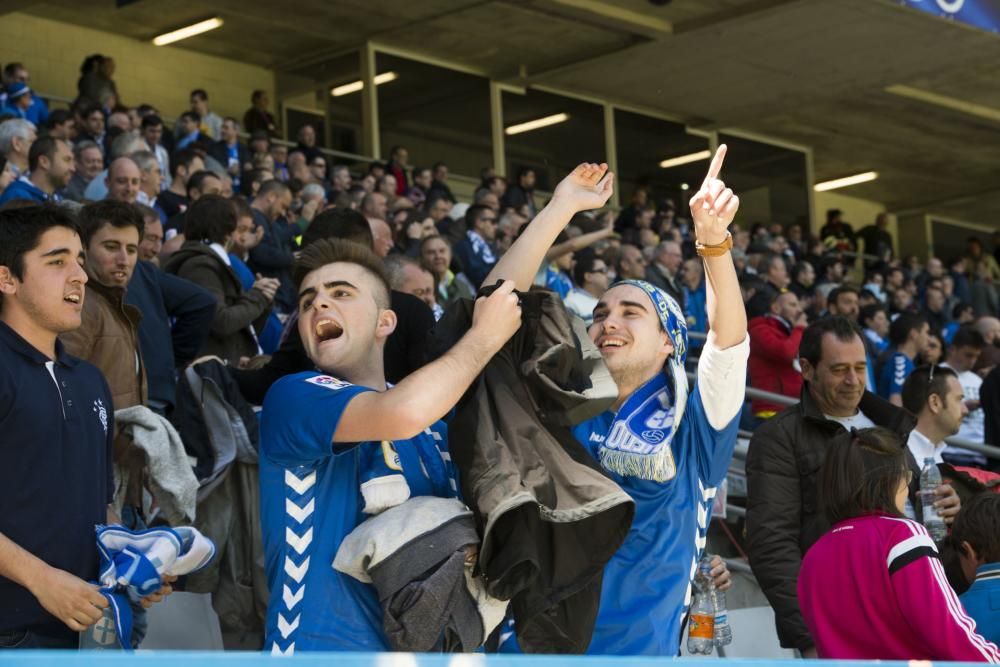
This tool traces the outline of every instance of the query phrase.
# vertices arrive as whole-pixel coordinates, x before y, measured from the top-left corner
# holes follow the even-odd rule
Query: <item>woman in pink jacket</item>
[[[819,657],[832,659],[943,660],[1000,663],[1000,650],[976,633],[974,620],[968,617],[946,579],[936,546],[922,525],[902,516],[911,474],[906,461],[906,448],[898,435],[885,429],[873,428],[843,434],[832,444],[819,478],[819,493],[825,514],[833,527],[805,554],[798,582],[798,597],[803,616],[815,641]]]

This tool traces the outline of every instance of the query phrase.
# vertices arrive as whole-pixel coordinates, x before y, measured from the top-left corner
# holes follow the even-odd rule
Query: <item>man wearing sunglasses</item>
[[[593,320],[593,312],[597,305],[601,296],[607,291],[609,284],[608,268],[603,259],[595,255],[588,254],[577,260],[573,268],[574,288],[564,300],[566,306],[569,311],[583,319],[585,324],[589,327]]]
[[[463,238],[455,245],[454,254],[461,264],[466,275],[474,285],[481,285],[486,277],[497,263],[498,255],[495,243],[497,230],[497,213],[486,205],[472,205],[467,211],[465,218],[467,229]]]

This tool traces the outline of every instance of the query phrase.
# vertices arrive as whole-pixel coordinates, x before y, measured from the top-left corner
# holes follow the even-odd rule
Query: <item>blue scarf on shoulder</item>
[[[614,285],[630,285],[640,288],[649,297],[674,349],[663,370],[628,397],[615,417],[608,434],[599,449],[599,458],[605,468],[620,475],[660,482],[668,481],[676,475],[676,468],[671,445],[687,403],[688,387],[685,365],[687,350],[687,329],[685,317],[676,301],[660,289],[645,281],[625,280]]]

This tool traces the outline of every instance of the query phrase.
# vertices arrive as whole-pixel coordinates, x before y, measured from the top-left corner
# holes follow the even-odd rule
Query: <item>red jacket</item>
[[[804,327],[795,327],[790,330],[783,319],[768,315],[751,319],[748,326],[750,338],[750,355],[748,368],[751,387],[799,399],[802,385],[802,377],[800,371],[792,364],[797,360],[800,342],[804,331]],[[752,409],[755,414],[766,411],[779,412],[786,407],[769,401],[752,400]]]

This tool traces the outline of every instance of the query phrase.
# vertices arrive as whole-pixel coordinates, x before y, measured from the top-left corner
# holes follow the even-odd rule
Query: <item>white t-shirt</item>
[[[859,429],[872,428],[876,426],[864,413],[859,410],[855,415],[848,417],[836,417],[824,414],[826,419],[837,422],[844,426],[849,431],[852,429]]]
[[[578,288],[574,288],[567,296],[564,300],[567,310],[572,313],[580,317],[589,328],[593,321],[593,311],[599,301],[598,299],[587,292]]]
[[[981,407],[969,412],[961,423],[957,436],[978,443],[985,443],[985,413]],[[983,380],[979,375],[972,371],[957,372],[959,383],[962,387],[966,401],[972,400],[980,401],[980,391]],[[986,464],[986,458],[981,454],[949,445],[943,450],[949,454],[975,461],[981,464]],[[951,368],[946,363],[941,365]]]

